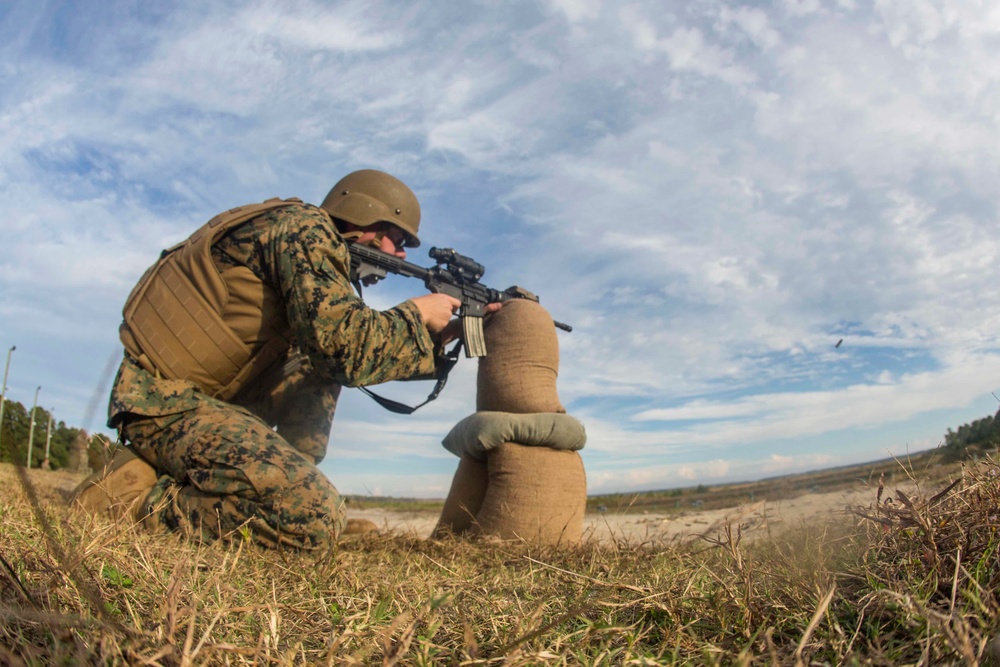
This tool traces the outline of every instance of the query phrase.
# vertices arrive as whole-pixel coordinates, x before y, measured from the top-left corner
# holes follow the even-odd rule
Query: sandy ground
[[[874,502],[874,492],[869,489],[846,493],[808,494],[792,499],[775,502],[760,502],[750,505],[717,510],[689,511],[678,514],[638,513],[634,514],[591,513],[585,517],[584,537],[601,541],[626,541],[633,544],[647,542],[666,542],[704,535],[713,536],[723,530],[728,520],[733,526],[740,525],[747,538],[766,533],[765,527],[774,530],[842,514],[848,506],[866,506]],[[371,520],[382,531],[416,535],[421,538],[429,536],[437,522],[438,514],[427,512],[402,512],[377,509],[349,510],[348,518]]]

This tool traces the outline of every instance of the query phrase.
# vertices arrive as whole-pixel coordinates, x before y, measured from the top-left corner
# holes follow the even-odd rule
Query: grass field
[[[0,603],[0,665],[379,665],[911,665],[978,664],[988,659],[1000,625],[997,591],[1000,584],[1000,465],[988,458],[945,475],[896,466],[892,481],[906,481],[904,494],[888,483],[880,495],[873,480],[871,502],[849,515],[792,527],[748,542],[734,524],[719,537],[656,545],[590,541],[572,548],[534,548],[523,544],[420,539],[377,533],[344,540],[332,554],[297,554],[259,549],[239,536],[229,543],[203,544],[183,536],[139,534],[129,526],[86,518],[63,507],[60,493],[76,480],[63,474],[0,468],[0,555],[2,559]]]

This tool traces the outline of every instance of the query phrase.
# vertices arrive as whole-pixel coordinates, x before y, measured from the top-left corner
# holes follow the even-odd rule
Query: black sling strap
[[[358,388],[369,396],[385,409],[393,413],[409,415],[421,407],[436,399],[445,386],[450,372],[458,360],[463,343],[460,339],[453,348],[442,356],[438,357],[435,375],[436,383],[432,391],[424,402],[412,407],[397,401],[381,396],[362,386]],[[352,282],[359,296],[363,300],[362,282],[356,280]]]
[[[445,386],[450,372],[459,359],[459,352],[462,346],[462,341],[458,341],[454,347],[443,356],[437,358],[436,382],[432,391],[424,402],[412,407],[397,401],[381,396],[362,386],[360,390],[369,396],[385,409],[393,413],[409,415],[428,403],[436,399]]]

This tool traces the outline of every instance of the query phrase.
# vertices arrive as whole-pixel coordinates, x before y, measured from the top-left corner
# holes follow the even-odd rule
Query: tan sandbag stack
[[[514,299],[486,321],[485,333],[488,356],[480,358],[477,382],[477,413],[459,423],[444,445],[462,457],[435,533],[436,538],[449,533],[488,536],[548,545],[575,543],[581,538],[586,499],[586,480],[582,459],[577,451],[586,440],[582,425],[566,415],[556,390],[559,354],[555,326],[547,311],[536,302]],[[463,426],[466,432],[480,428],[484,435],[461,449],[449,442]],[[500,421],[502,437],[481,424],[493,425]]]

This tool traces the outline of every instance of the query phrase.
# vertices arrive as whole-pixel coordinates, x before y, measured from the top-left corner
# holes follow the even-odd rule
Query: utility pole
[[[33,444],[33,439],[35,423],[35,418],[38,394],[41,388],[39,385],[35,392],[30,424],[29,437],[26,465],[27,469],[31,467],[31,460]]]
[[[7,385],[7,380],[11,356],[12,352],[16,349],[16,346],[12,346],[8,351],[2,387],[0,390],[0,439],[2,439],[2,431],[3,417],[5,402],[5,397]],[[2,453],[2,448],[0,448],[0,453]]]
[[[50,454],[50,448],[53,422],[54,408],[49,411],[49,416],[46,441],[45,455],[43,461],[43,466],[47,469],[51,469]]]

